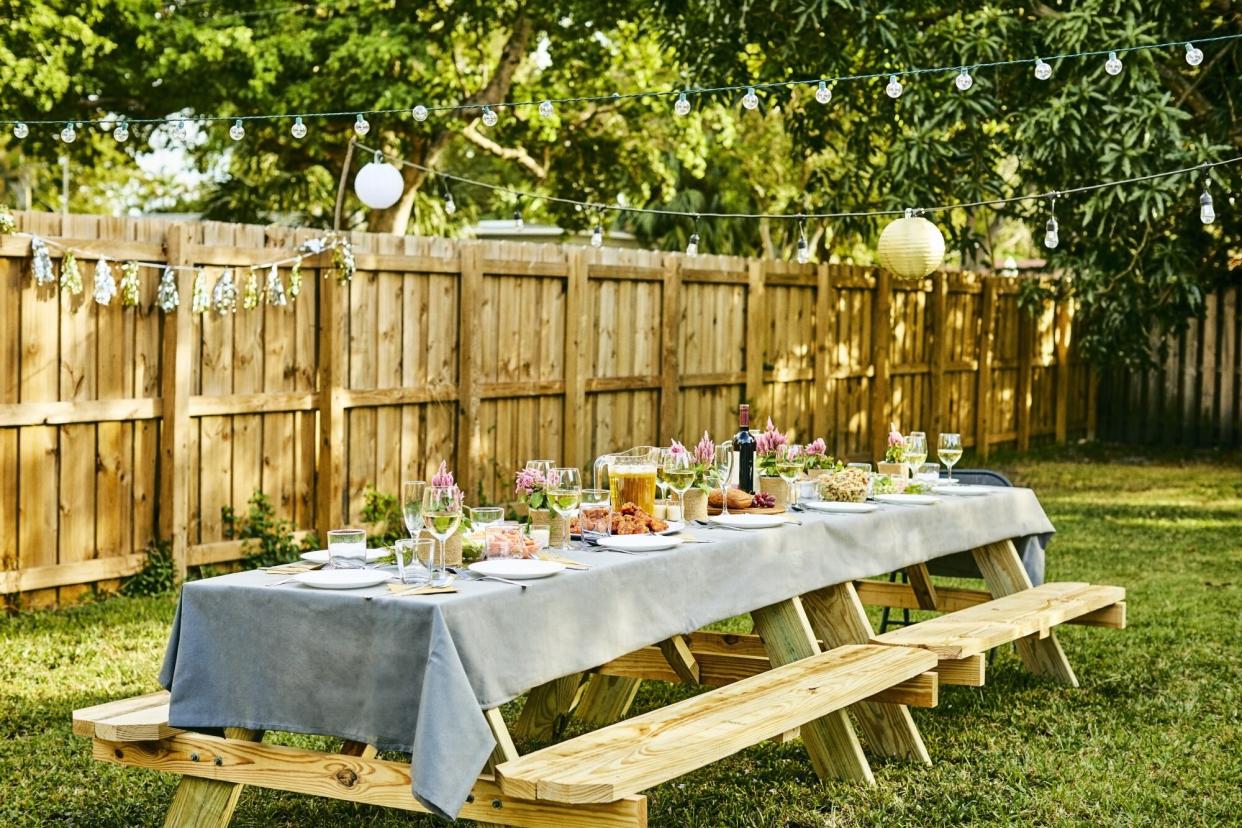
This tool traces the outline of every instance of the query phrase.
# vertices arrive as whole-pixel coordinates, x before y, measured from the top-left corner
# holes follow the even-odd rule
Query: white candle
[[[531,526],[530,535],[536,542],[541,550],[550,546],[550,528],[547,526]]]

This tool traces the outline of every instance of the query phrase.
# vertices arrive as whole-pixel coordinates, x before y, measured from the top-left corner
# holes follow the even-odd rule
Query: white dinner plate
[[[939,502],[939,498],[930,495],[916,494],[895,493],[893,494],[877,494],[873,496],[873,499],[879,502],[904,505],[933,505]]]
[[[938,486],[955,486],[959,484],[959,479],[940,478],[936,484]]]
[[[392,577],[390,573],[377,570],[351,569],[326,569],[302,573],[294,577],[295,582],[308,586],[321,589],[334,589],[339,590],[356,589],[374,586],[384,583]]]
[[[808,501],[802,504],[806,509],[830,513],[847,513],[862,514],[876,511],[878,507],[874,504],[861,502]]]
[[[938,494],[958,496],[984,496],[995,492],[998,487],[979,485],[965,485],[939,486],[933,487],[933,492]]]
[[[321,564],[326,564],[329,559],[329,552],[326,550],[314,550],[300,554],[301,559],[314,563]],[[372,563],[392,553],[381,548],[367,548],[365,559],[367,563]]]
[[[786,517],[781,514],[770,515],[760,514],[743,514],[716,515],[710,518],[710,522],[724,526],[746,529],[761,529],[779,527],[787,522]]]
[[[665,550],[681,545],[682,541],[680,538],[646,534],[648,535],[622,535],[599,538],[598,545],[602,547],[629,552],[649,552]]]
[[[673,535],[681,532],[685,527],[685,521],[667,521],[668,525],[666,529],[656,534],[661,535]],[[575,539],[580,539],[581,537],[580,533],[574,533],[570,536]]]
[[[513,580],[537,579],[547,577],[558,573],[564,569],[563,565],[557,562],[537,559],[495,559],[486,561],[481,561],[471,564],[468,568],[472,571],[480,574]]]

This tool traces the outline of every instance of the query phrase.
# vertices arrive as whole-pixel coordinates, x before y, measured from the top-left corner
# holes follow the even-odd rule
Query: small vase
[[[780,476],[761,476],[759,479],[761,492],[771,495],[775,502],[776,508],[786,508],[790,499],[789,485]]]
[[[908,464],[904,463],[879,462],[877,465],[877,473],[889,476],[893,478],[895,482],[904,481],[909,475],[909,471]]]
[[[550,531],[549,548],[559,548],[568,535],[569,522],[566,518],[559,515],[551,516],[549,525]]]
[[[682,520],[689,522],[691,521],[708,520],[708,499],[707,492],[696,487],[687,491],[684,495]]]
[[[444,551],[443,566],[456,567],[462,566],[463,561],[463,555],[464,541],[462,532],[456,532],[444,541],[443,547]],[[436,553],[439,554],[439,542],[429,531],[424,529],[420,534],[420,538],[429,539],[436,545]]]
[[[528,511],[528,517],[532,526],[550,526],[551,522],[551,510],[547,509],[540,509],[530,508]]]

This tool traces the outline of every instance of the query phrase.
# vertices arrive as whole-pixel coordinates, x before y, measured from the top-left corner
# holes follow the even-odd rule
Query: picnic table
[[[160,679],[169,692],[76,712],[75,731],[94,738],[96,758],[185,774],[166,824],[226,825],[242,783],[510,825],[644,825],[647,807],[641,791],[767,738],[798,730],[818,774],[872,783],[873,775],[846,710],[852,713],[873,751],[918,762],[932,761],[907,707],[936,705],[939,683],[982,684],[986,649],[1015,640],[1026,665],[1046,677],[1077,684],[1052,627],[1068,621],[1107,626],[1124,625],[1124,590],[1083,584],[1048,584],[1032,588],[1015,546],[1054,532],[1033,491],[1013,487],[980,497],[946,497],[932,507],[884,506],[867,515],[791,513],[789,524],[769,530],[689,529],[694,541],[668,551],[636,555],[597,550],[575,550],[570,557],[591,566],[518,587],[466,580],[454,594],[396,598],[384,587],[340,593],[292,585],[268,586],[280,576],[253,570],[185,584]],[[544,737],[570,712],[604,728],[520,758],[497,707],[529,691],[518,725],[519,735]],[[642,679],[694,681],[719,688],[619,723]],[[957,611],[880,637],[872,633],[859,592],[883,601]],[[942,590],[943,608],[923,567],[929,560],[970,550],[989,591]],[[329,753],[260,744],[266,729],[344,738],[342,751]],[[757,636],[700,632],[703,626],[749,612]],[[859,580],[901,569],[913,574],[910,586]],[[377,749],[410,752],[411,764],[375,758]]]

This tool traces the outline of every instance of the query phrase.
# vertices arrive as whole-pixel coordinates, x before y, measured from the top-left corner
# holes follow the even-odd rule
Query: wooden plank
[[[151,261],[160,259],[164,251],[159,244],[129,240],[107,236],[100,238],[79,237],[86,235],[76,233],[72,236],[47,233],[36,228],[23,227],[24,231],[37,233],[43,240],[53,243],[52,248],[55,256],[54,244],[72,249],[80,262],[84,265],[83,274],[84,296],[90,297],[94,263],[102,256],[114,263],[130,259]],[[0,257],[24,259],[30,259],[32,240],[26,236],[4,235],[0,237]],[[94,217],[73,216],[74,219],[92,221]],[[83,228],[80,222],[76,227]]]
[[[682,682],[694,684],[700,682],[700,670],[686,636],[678,635],[660,642],[658,646],[667,661]]]
[[[162,412],[161,400],[149,398],[125,398],[121,399],[77,400],[0,404],[0,427],[15,427],[45,425],[89,424],[104,422],[158,419]]]
[[[24,265],[16,259],[0,259],[0,410],[19,401],[20,387],[22,342],[21,317]],[[18,431],[14,429],[0,430],[0,573],[19,567],[18,554],[18,530],[19,456]],[[8,602],[0,597],[0,612],[6,611]],[[37,287],[30,287],[31,293],[37,292]],[[0,596],[9,591],[0,589]]]
[[[607,675],[597,672],[590,675],[583,690],[580,702],[575,710],[575,718],[588,725],[599,726],[611,724],[625,716],[634,700],[641,683],[640,679],[627,676]]]
[[[420,813],[429,812],[412,794],[409,762],[326,753],[276,745],[267,745],[194,733],[184,733],[155,743],[113,743],[95,740],[92,755],[99,761],[185,775],[165,826],[226,826],[243,784]],[[566,806],[518,800],[505,795],[491,778],[480,776],[458,818],[533,828],[646,828],[646,797],[634,796],[609,804]],[[187,787],[193,787],[194,797],[182,793]],[[199,762],[190,758],[197,753]]]
[[[224,416],[242,413],[261,414],[304,411],[309,412],[315,411],[319,403],[319,395],[312,392],[300,391],[263,391],[265,392],[224,395],[191,395],[188,399],[188,417]],[[153,400],[157,407],[160,401]]]
[[[168,723],[169,710],[167,700],[164,703],[96,719],[94,723],[94,734],[96,738],[114,742],[138,742],[165,739],[182,731],[177,728],[170,727]]]
[[[483,282],[483,250],[477,245],[464,245],[461,254],[461,270],[458,315],[459,348],[458,359],[458,415],[456,457],[456,480],[463,491],[471,492],[483,465],[482,435],[479,420],[480,396],[480,375],[485,368],[480,364],[482,339],[484,331],[480,317]]]
[[[568,803],[614,801],[675,778],[795,727],[831,714],[928,669],[935,661],[906,653],[894,658],[876,648],[855,644],[799,660],[767,672],[636,717],[500,765],[496,773],[502,791],[515,796]]]
[[[911,591],[915,594],[919,610],[939,610],[937,589],[925,564],[919,563],[905,568]]]
[[[752,408],[752,417],[757,417],[757,408],[763,392],[764,378],[764,340],[754,326],[760,325],[766,310],[766,286],[762,262],[752,261],[749,266],[746,298],[747,316],[752,327],[747,333],[745,349],[745,369],[746,373],[745,400]],[[757,427],[759,420],[752,419],[752,425]]]
[[[1072,331],[1072,299],[1067,297],[1056,303],[1055,316],[1055,348],[1057,368],[1056,379],[1055,422],[1055,438],[1057,443],[1064,444],[1068,439],[1068,421],[1070,378],[1071,369],[1070,358],[1070,339]]]
[[[821,778],[840,778],[874,785],[874,777],[845,711],[839,709],[801,725],[801,734],[816,772]],[[781,666],[819,654],[820,648],[800,601],[792,599],[751,612],[756,631],[763,641],[766,652],[773,666]],[[777,733],[789,728],[781,728]]]
[[[882,268],[877,271],[875,289],[872,302],[872,357],[874,372],[870,396],[870,445],[872,458],[884,458],[887,436],[892,410],[890,375],[890,352],[892,337],[892,301],[891,276],[887,270]]]
[[[579,701],[583,683],[581,674],[573,673],[538,686],[528,693],[514,730],[516,737],[524,741],[539,740],[546,741],[559,732]]]
[[[228,540],[192,545],[187,550],[187,562],[190,567],[242,560],[253,553],[254,540]],[[291,532],[291,540],[296,544],[300,544],[311,534],[308,529]],[[320,536],[321,542],[327,540]]]
[[[1239,377],[1238,302],[1242,288],[1234,287],[1225,290],[1222,304],[1221,335],[1220,418],[1221,422],[1220,441],[1222,446],[1235,446],[1242,430],[1237,399]]]
[[[170,696],[168,691],[162,690],[150,694],[107,702],[73,711],[72,716],[72,731],[75,736],[92,738],[96,735],[95,722],[114,717],[161,706],[166,710]]]
[[[644,375],[640,376],[600,377],[591,377],[586,380],[586,391],[592,393],[611,392],[635,390],[650,390],[661,389],[663,385],[662,375]]]
[[[135,574],[143,569],[147,561],[146,553],[135,553],[126,555],[114,555],[106,557],[0,571],[0,595],[91,583],[104,580],[120,578]]]
[[[979,654],[960,659],[941,659],[935,670],[941,684],[960,686],[984,686],[986,678],[986,656]]]
[[[679,348],[682,310],[681,303],[681,256],[670,255],[665,258],[666,269],[662,289],[661,320],[661,349],[660,368],[661,374],[659,428],[659,443],[667,446],[676,436],[680,390]]]
[[[1199,442],[1214,445],[1219,444],[1220,424],[1218,419],[1219,403],[1219,380],[1217,368],[1217,345],[1219,316],[1217,292],[1211,292],[1204,297],[1204,308],[1201,332],[1201,346],[1200,351],[1201,373],[1200,391],[1197,402],[1197,419],[1199,423]]]
[[[852,585],[845,583],[824,588],[805,595],[802,600],[812,631],[829,647],[865,643],[872,637],[873,631],[864,609]],[[908,710],[904,706],[877,704],[865,701],[851,708],[870,746],[883,755],[904,758],[925,764],[931,764],[930,756]]]
[[[1033,362],[1035,327],[1030,313],[1019,307],[1014,311],[1018,314],[1017,325],[1018,349],[1015,400],[1017,423],[1017,449],[1024,453],[1029,450],[1031,437]]]
[[[992,374],[994,354],[996,306],[996,280],[991,277],[984,277],[982,306],[981,310],[975,407],[976,418],[975,429],[975,446],[977,455],[981,462],[988,458],[991,441]]]
[[[829,380],[833,367],[830,340],[832,328],[830,319],[835,302],[835,291],[831,283],[830,267],[826,262],[816,265],[816,307],[814,321],[814,379],[812,389],[812,428],[815,436],[828,439],[832,429],[831,407],[831,386]]]
[[[584,467],[594,459],[584,455],[582,431],[589,415],[586,409],[585,387],[587,334],[586,305],[590,298],[588,280],[589,269],[587,253],[585,249],[567,251],[568,277],[564,303],[565,331],[563,349],[563,375],[564,395],[562,419],[561,456],[564,462],[575,469]]]
[[[932,277],[931,316],[931,353],[929,370],[930,422],[929,435],[938,435],[944,431],[949,431],[948,408],[948,394],[945,385],[945,373],[949,350],[949,338],[955,334],[948,329],[947,311],[948,299],[948,286],[946,274],[942,271],[936,271]]]
[[[343,390],[346,384],[345,365],[347,288],[330,278],[318,280],[319,316],[318,355],[319,448],[316,469],[316,524],[320,538],[326,538],[327,531],[341,525],[345,515],[345,454],[347,450],[345,439],[345,412],[343,404]]]

